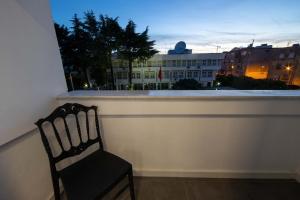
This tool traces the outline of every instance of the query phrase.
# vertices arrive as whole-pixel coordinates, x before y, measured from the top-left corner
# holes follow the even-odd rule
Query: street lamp
[[[78,72],[74,71],[69,73],[69,77],[71,84],[72,91],[74,91],[74,87],[73,82],[72,74],[78,74],[76,73]]]
[[[285,67],[287,68],[285,68],[288,73],[288,84],[290,84],[291,80],[292,72],[291,74],[292,70],[292,68],[289,64],[288,66]]]

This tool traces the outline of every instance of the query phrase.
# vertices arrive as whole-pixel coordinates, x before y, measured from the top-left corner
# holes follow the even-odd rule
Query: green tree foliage
[[[88,46],[89,42],[89,35],[85,30],[84,23],[78,18],[76,14],[75,14],[71,21],[72,25],[71,29],[72,31],[70,37],[71,45],[72,55],[71,59],[75,69],[76,70],[84,74],[84,78],[89,87],[91,86],[90,84],[88,70],[90,63],[90,54]]]
[[[76,71],[83,80],[84,81],[75,81],[81,84],[84,82],[88,84],[88,87],[91,87],[91,78],[96,81],[97,86],[103,85],[107,83],[106,70],[110,69],[110,77],[113,89],[115,89],[114,76],[112,61],[112,56],[117,56],[121,59],[127,60],[129,64],[129,89],[132,85],[132,62],[135,60],[139,60],[143,61],[151,57],[159,51],[154,49],[154,41],[149,40],[148,31],[147,27],[143,33],[136,33],[136,26],[134,22],[130,20],[124,29],[118,24],[118,18],[113,18],[101,15],[97,21],[97,19],[92,11],[85,12],[83,21],[75,14],[72,19],[72,27],[69,29],[63,25],[55,24],[55,28],[66,75],[67,79],[71,72]]]
[[[181,80],[180,80],[173,85],[172,89],[175,90],[198,90],[202,89],[202,88],[201,84],[197,81],[193,79],[183,79]]]
[[[105,57],[106,52],[102,40],[100,29],[101,27],[94,14],[93,11],[87,11],[89,12],[85,12],[84,17],[83,27],[85,32],[87,33],[86,41],[87,59],[86,65],[88,66],[88,71],[91,78],[96,81],[96,85],[101,85],[105,84],[106,74],[106,55]]]
[[[266,79],[255,79],[248,77],[240,77],[230,76],[218,75],[216,78],[216,82],[218,82],[224,87],[230,87],[235,89],[246,90],[280,90],[293,89],[297,89],[300,87],[290,86],[286,86],[285,82]]]
[[[130,20],[125,28],[122,32],[120,40],[121,44],[118,53],[119,57],[128,61],[129,76],[128,77],[129,87],[131,90],[132,86],[132,64],[134,60],[145,60],[151,57],[155,54],[159,52],[158,51],[154,49],[154,47],[155,41],[151,41],[149,40],[148,31],[148,26],[145,31],[141,33],[137,33],[136,30],[136,24],[132,21]]]
[[[112,54],[118,50],[120,45],[121,29],[121,28],[118,22],[118,18],[113,18],[106,16],[100,15],[100,22],[99,20],[100,28],[100,33],[99,42],[103,48],[104,50],[103,54],[105,58],[105,62],[107,66],[108,69],[110,69],[110,77],[112,85],[112,89],[115,89],[115,85],[114,81],[115,81],[113,68],[112,61]]]

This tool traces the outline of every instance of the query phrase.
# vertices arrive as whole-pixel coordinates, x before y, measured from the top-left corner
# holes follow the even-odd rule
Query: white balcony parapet
[[[99,91],[91,90],[81,90],[79,91],[74,91],[62,94],[57,98],[62,99],[72,97],[72,98],[81,97],[89,98],[92,97],[97,97],[101,98],[110,97],[119,98],[117,97],[126,98],[136,97],[153,98],[162,98],[160,97],[167,98],[199,98],[197,97],[206,98],[232,98],[230,97],[237,98],[265,98],[263,97],[270,98],[283,98],[285,99],[290,97],[299,98],[300,100],[300,90],[146,90],[134,91],[118,90],[120,91],[104,90]]]
[[[300,136],[299,132],[300,110],[300,91],[212,91],[203,90],[199,91],[76,91],[60,95],[57,99],[60,105],[67,102],[75,102],[87,105],[97,105],[99,109],[99,114],[102,123],[104,140],[108,150],[127,159],[132,162],[136,175],[152,176],[216,177],[239,178],[296,178],[297,170],[300,166]]]

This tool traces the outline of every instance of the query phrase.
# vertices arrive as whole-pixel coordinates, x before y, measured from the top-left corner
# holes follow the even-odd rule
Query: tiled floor
[[[228,179],[203,179],[181,178],[157,178],[135,177],[135,189],[137,200],[300,200],[300,184],[292,180],[260,180]],[[124,200],[129,200],[130,198],[128,189],[117,199]],[[111,199],[111,195],[109,195],[104,199]]]

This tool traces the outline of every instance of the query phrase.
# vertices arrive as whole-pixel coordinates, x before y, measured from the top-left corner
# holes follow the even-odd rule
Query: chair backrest
[[[93,144],[99,143],[100,148],[98,149],[103,150],[103,145],[101,137],[98,118],[97,113],[97,107],[95,106],[88,107],[80,104],[74,103],[67,103],[58,107],[47,117],[39,120],[35,123],[38,127],[41,135],[42,140],[50,161],[50,164],[55,164],[69,157],[72,157],[80,154]],[[44,123],[49,123],[50,127],[48,125],[48,128],[52,127],[53,131],[51,131],[52,136],[56,141],[61,150],[61,152],[58,156],[54,156],[52,147],[50,143],[54,142],[49,140],[49,132],[47,135],[45,129]],[[91,138],[90,131],[90,123],[89,119],[90,117],[95,120],[96,136],[93,138]],[[67,117],[73,117],[76,127],[71,128],[76,129],[78,130],[70,132],[70,123],[67,122]],[[62,120],[64,128],[64,133],[59,132],[55,122],[58,119]],[[79,138],[79,144],[75,144],[72,135],[76,133]],[[85,123],[85,127],[83,127],[79,120],[79,114],[82,113],[81,117],[82,116]],[[83,137],[83,129],[81,128],[85,128],[86,138],[87,138],[84,142]],[[64,147],[63,140],[67,140],[69,148]]]

